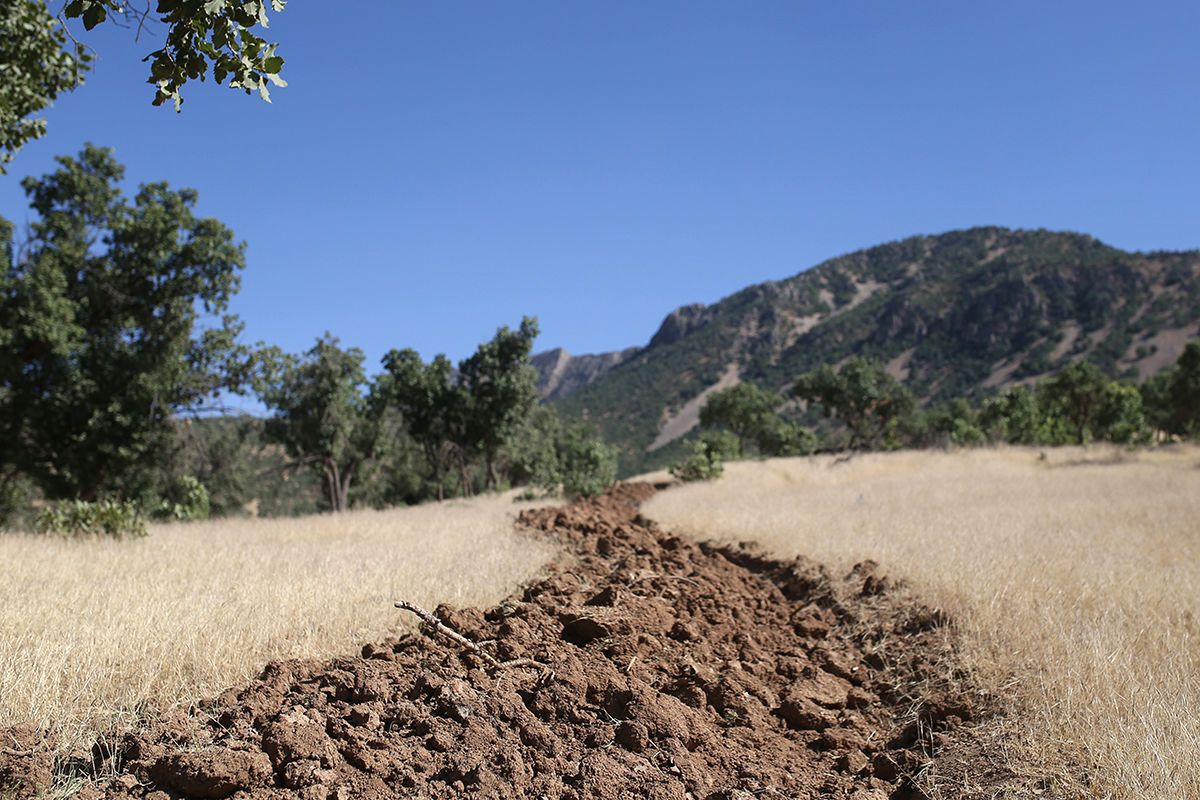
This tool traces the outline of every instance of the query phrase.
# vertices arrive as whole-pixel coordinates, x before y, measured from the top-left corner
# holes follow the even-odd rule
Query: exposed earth
[[[271,663],[253,683],[227,691],[189,713],[172,712],[65,766],[56,765],[48,743],[31,724],[0,731],[0,796],[37,797],[54,773],[74,768],[108,777],[83,785],[78,798],[208,798],[337,800],[412,797],[695,800],[828,797],[864,800],[925,796],[918,775],[940,749],[962,751],[975,721],[989,712],[956,682],[943,680],[952,668],[951,636],[942,615],[914,603],[866,562],[842,578],[807,560],[773,561],[750,547],[720,548],[672,536],[641,517],[637,506],[655,491],[646,484],[620,484],[602,498],[521,513],[518,527],[564,541],[575,556],[545,568],[544,576],[492,609],[436,608],[441,623],[479,645],[485,657],[423,623],[423,632],[364,646],[359,657]]]

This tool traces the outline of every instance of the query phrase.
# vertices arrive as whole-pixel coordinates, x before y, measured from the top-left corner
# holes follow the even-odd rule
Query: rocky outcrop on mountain
[[[573,356],[561,347],[531,356],[531,363],[537,369],[539,376],[538,395],[543,400],[556,400],[593,381],[639,352],[640,348],[633,347],[620,351],[591,355]]]
[[[664,320],[659,329],[649,342],[649,347],[654,347],[668,345],[699,329],[712,320],[713,315],[708,307],[701,303],[697,303],[679,307],[669,314]]]

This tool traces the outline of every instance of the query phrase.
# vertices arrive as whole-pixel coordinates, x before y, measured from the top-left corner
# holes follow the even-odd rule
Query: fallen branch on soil
[[[525,666],[546,669],[547,665],[528,658],[514,659],[502,662],[492,656],[473,642],[444,624],[439,618],[423,608],[407,601],[396,601],[395,607],[412,612],[422,619],[427,626],[477,655],[491,666],[504,669],[508,668]]]

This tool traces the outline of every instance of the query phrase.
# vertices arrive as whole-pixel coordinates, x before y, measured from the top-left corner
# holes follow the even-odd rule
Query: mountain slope
[[[859,354],[884,361],[926,403],[984,395],[1015,382],[1050,374],[1068,362],[1087,357],[1115,377],[1143,378],[1174,362],[1187,340],[1200,332],[1200,252],[1126,253],[1082,234],[986,227],[906,239],[835,258],[785,280],[751,286],[711,306],[685,306],[671,313],[646,347],[592,358],[606,366],[576,388],[555,393],[555,404],[566,414],[587,417],[624,450],[623,467],[630,470],[665,462],[676,448],[664,447],[659,432],[682,434],[688,425],[672,424],[689,403],[730,374],[777,390],[786,389],[797,374]]]

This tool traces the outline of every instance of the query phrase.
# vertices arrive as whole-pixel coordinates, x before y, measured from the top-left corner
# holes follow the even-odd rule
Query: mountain
[[[619,365],[635,353],[640,352],[641,348],[633,347],[625,350],[597,355],[572,356],[560,347],[531,356],[531,362],[539,374],[539,397],[544,400],[553,401],[561,398],[597,379],[612,368]]]
[[[677,440],[694,426],[707,392],[745,380],[785,392],[796,375],[858,354],[882,361],[928,405],[960,397],[980,398],[1019,381],[1032,381],[1085,356],[1114,377],[1143,379],[1174,362],[1188,340],[1200,333],[1200,251],[1135,253],[1118,250],[1084,234],[982,227],[888,243],[829,260],[787,279],[754,285],[711,305],[685,305],[670,313],[646,346],[608,354],[572,357],[559,350],[534,357],[542,376],[542,393],[566,415],[586,417],[623,448],[622,466],[626,471],[662,465],[678,450]]]

